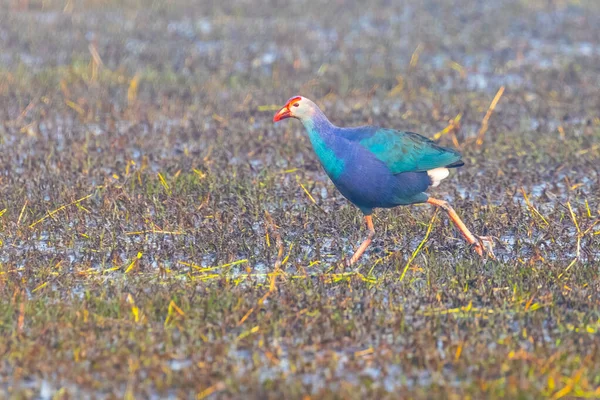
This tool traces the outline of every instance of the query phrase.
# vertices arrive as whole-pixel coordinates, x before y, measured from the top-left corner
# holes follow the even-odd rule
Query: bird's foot
[[[345,257],[342,257],[341,259],[334,263],[335,264],[331,267],[334,268],[335,272],[344,272],[349,266],[349,259]]]
[[[346,258],[346,257],[341,261],[340,265],[344,270],[347,268],[351,267],[356,264],[362,253],[357,256],[355,253],[351,258]]]
[[[475,251],[483,258],[489,258],[495,261],[495,256],[493,250],[494,245],[493,242],[493,238],[489,236],[477,236],[478,241],[474,243]]]
[[[357,263],[356,262],[349,258],[344,258],[338,263],[337,267],[340,272],[345,273],[356,275],[361,274],[361,269],[363,266]]]
[[[339,262],[338,267],[341,271],[342,272],[359,273],[362,267],[361,265],[357,264],[356,260],[355,260],[348,258],[344,258]]]
[[[345,257],[341,260],[340,265],[341,269],[344,271],[348,268],[352,266],[354,263],[352,259],[350,258]]]

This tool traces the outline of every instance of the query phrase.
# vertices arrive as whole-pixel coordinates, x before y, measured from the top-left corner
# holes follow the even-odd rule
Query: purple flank
[[[345,167],[340,176],[332,181],[341,193],[350,201],[360,208],[365,215],[370,215],[373,208],[389,208],[401,205],[406,205],[425,202],[429,198],[424,192],[431,184],[431,180],[426,172],[405,172],[398,174],[392,174],[386,165],[365,149],[355,143],[347,144],[345,140],[335,141],[332,147],[335,153],[340,155],[345,162]]]

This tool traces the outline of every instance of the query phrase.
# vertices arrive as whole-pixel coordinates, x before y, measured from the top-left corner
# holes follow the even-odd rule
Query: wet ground
[[[594,1],[542,0],[388,2],[296,1],[258,5],[249,1],[141,3],[86,1],[0,2],[0,335],[0,394],[14,398],[362,398],[600,397],[600,4]],[[271,123],[274,111],[296,93],[316,100],[333,122],[342,125],[375,124],[420,132],[464,152],[466,165],[430,193],[450,201],[474,232],[495,237],[497,261],[478,259],[445,216],[424,205],[376,212],[377,239],[354,270],[339,265],[366,237],[360,212],[340,197],[319,166],[299,122]]]

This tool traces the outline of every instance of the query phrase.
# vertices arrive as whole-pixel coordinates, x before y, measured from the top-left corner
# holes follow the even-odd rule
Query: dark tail
[[[461,160],[459,160],[446,166],[446,168],[455,168],[462,167],[464,164],[465,163]]]

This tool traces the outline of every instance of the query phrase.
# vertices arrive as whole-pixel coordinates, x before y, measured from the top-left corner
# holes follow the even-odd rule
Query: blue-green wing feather
[[[412,172],[425,171],[441,167],[461,166],[461,154],[454,150],[440,146],[431,140],[417,133],[375,128],[361,132],[353,132],[347,136],[350,140],[354,140],[374,154],[378,159],[385,163],[394,174],[405,172]]]

